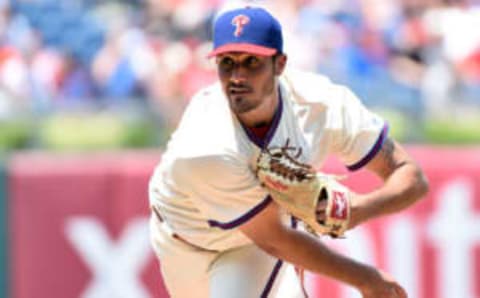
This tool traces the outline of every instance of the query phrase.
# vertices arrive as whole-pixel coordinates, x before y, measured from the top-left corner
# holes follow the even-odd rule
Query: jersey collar
[[[283,111],[283,101],[280,86],[278,91],[279,97],[279,103],[274,115],[272,122],[268,131],[263,139],[256,136],[249,128],[242,124],[241,124],[249,139],[260,148],[262,149],[267,147],[271,141],[279,125],[280,121]]]

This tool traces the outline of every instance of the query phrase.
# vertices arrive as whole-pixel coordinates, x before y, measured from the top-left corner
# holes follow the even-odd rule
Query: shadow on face
[[[232,52],[216,56],[217,71],[223,90],[227,97],[231,108],[234,113],[239,114],[248,112],[259,106],[267,97],[272,95],[276,87],[276,82],[275,78],[283,72],[286,62],[286,56],[282,54],[271,56],[260,56],[247,53]]]

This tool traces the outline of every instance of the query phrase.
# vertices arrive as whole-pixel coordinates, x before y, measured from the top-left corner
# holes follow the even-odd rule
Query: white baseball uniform
[[[288,69],[279,79],[280,102],[269,130],[263,140],[259,139],[239,122],[229,108],[228,101],[218,83],[203,89],[194,96],[186,110],[177,129],[171,138],[150,182],[150,204],[153,210],[151,221],[151,236],[153,247],[160,261],[164,280],[172,297],[302,297],[301,289],[290,266],[261,251],[237,228],[265,208],[271,201],[267,193],[260,185],[254,174],[256,160],[262,147],[283,146],[288,138],[291,145],[302,148],[301,159],[320,170],[328,154],[335,154],[352,170],[360,168],[375,156],[387,135],[388,127],[381,118],[367,110],[348,88],[334,84],[323,76]],[[285,220],[291,219],[285,214]]]

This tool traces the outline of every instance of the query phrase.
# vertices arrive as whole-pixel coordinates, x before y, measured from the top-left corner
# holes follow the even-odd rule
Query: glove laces
[[[271,170],[284,178],[288,179],[292,181],[295,180],[299,181],[310,180],[315,176],[315,172],[311,165],[303,163],[298,160],[302,153],[302,148],[289,145],[290,139],[288,138],[284,146],[276,146],[269,148],[262,149],[265,153],[269,155],[271,159],[270,166]]]

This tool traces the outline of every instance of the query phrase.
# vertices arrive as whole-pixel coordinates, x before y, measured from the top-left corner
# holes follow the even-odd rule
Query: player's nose
[[[230,77],[230,81],[234,83],[238,83],[246,81],[247,77],[245,71],[242,70],[242,67],[236,67],[232,72]]]

